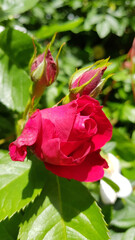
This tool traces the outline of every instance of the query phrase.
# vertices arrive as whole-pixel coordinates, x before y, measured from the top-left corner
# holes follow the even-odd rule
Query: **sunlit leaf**
[[[33,41],[31,37],[27,34],[11,28],[6,28],[0,35],[0,47],[8,56],[12,63],[16,64],[17,66],[21,68],[28,67],[29,62],[33,54],[34,50]],[[35,44],[37,48],[37,50],[38,52],[40,47],[34,39]]]
[[[7,216],[10,217],[16,212],[28,205],[29,203],[35,199],[37,195],[39,195],[41,191],[44,184],[45,179],[44,178],[44,169],[40,161],[37,160],[35,161],[26,160],[25,162],[13,162],[10,158],[9,154],[7,153],[2,155],[0,159],[0,180],[1,178],[0,185],[0,220],[4,220]]]
[[[49,173],[47,184],[41,195],[35,201],[27,210],[24,216],[23,223],[20,228],[19,239],[23,240],[27,239],[32,240],[32,239],[39,240],[47,240],[70,239],[84,240],[88,239],[95,240],[104,240],[108,239],[107,230],[99,208],[91,196],[88,191],[81,183],[74,181],[68,181],[67,179],[59,178]]]
[[[8,56],[4,54],[4,52],[0,50],[0,96],[0,101],[9,108],[16,111],[21,112],[24,110],[28,100],[29,96],[29,88],[31,83],[30,79],[28,75],[24,70],[19,68],[14,64],[11,61]]]

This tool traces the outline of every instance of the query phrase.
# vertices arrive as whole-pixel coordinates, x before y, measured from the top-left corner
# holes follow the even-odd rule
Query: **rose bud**
[[[135,38],[134,38],[131,49],[129,50],[128,54],[128,58],[132,60],[135,65]]]
[[[69,90],[70,94],[69,95],[70,101],[77,98],[76,97],[79,93],[79,96],[86,95],[87,95],[91,96],[95,98],[100,92],[106,80],[106,78],[102,79],[103,74],[109,64],[108,61],[108,59],[104,60],[102,60],[98,62],[89,67],[84,68],[76,71],[72,76],[69,83]],[[92,68],[93,66],[93,70]]]
[[[82,181],[91,182],[96,181],[102,178],[104,174],[104,168],[108,168],[108,165],[105,159],[100,156],[100,148],[105,145],[106,142],[109,141],[112,135],[112,127],[109,121],[105,115],[98,101],[86,95],[84,95],[67,104],[51,108],[36,111],[28,120],[21,135],[16,140],[10,144],[9,149],[10,156],[13,161],[24,161],[27,154],[27,149],[28,145],[31,150],[40,160],[44,162],[45,166],[48,170],[61,177]]]
[[[123,68],[126,68],[131,70],[131,73],[133,71],[134,73],[135,69],[134,70],[135,66],[134,68],[135,65],[135,37],[132,44],[132,46],[129,51],[126,58],[128,60],[124,61],[123,66]]]
[[[54,82],[57,76],[58,72],[58,63],[55,62],[53,58],[49,49],[48,49],[46,54],[45,52],[41,54],[36,58],[32,64],[31,69],[31,78],[34,82],[33,96],[34,96],[37,98],[41,96],[44,91],[45,88],[50,85]]]

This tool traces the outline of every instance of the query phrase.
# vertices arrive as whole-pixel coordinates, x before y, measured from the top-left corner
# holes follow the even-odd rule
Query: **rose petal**
[[[73,127],[68,140],[71,141],[79,140],[78,141],[82,140],[82,138],[86,138],[85,139],[89,137],[88,132],[87,134],[88,130],[86,128],[85,123],[88,118],[89,120],[89,116],[80,116],[79,112],[76,116]]]
[[[26,124],[22,133],[17,139],[16,142],[15,140],[17,146],[20,147],[26,145],[26,146],[30,146],[34,144],[37,138],[38,134],[41,124],[41,117],[40,112],[38,109],[31,117]]]
[[[36,111],[31,117],[26,124],[24,129],[22,133],[16,140],[17,141],[12,142],[9,146],[9,153],[11,157],[12,160],[17,161],[24,161],[25,158],[27,154],[27,150],[26,146],[30,146],[34,144],[36,141],[39,131],[41,124],[40,112],[38,111]]]
[[[87,143],[83,144],[83,148],[82,146],[80,150],[80,145],[78,149],[78,145],[74,146],[75,150],[72,152],[70,151],[74,149],[71,149],[69,150],[70,154],[66,155],[64,153],[62,150],[63,150],[63,148],[61,149],[60,143],[60,139],[56,138],[55,139],[51,139],[46,142],[43,144],[41,149],[43,154],[43,161],[46,162],[47,162],[56,166],[57,165],[65,166],[74,165],[77,163],[79,163],[85,159],[86,155],[88,155],[88,154],[90,150],[90,144],[86,142]],[[71,148],[71,144],[73,143],[67,143],[69,142],[65,143],[67,149]]]
[[[49,140],[55,138],[57,138],[58,135],[55,127],[53,123],[48,119],[42,119],[42,122],[40,131],[38,135],[38,137],[36,141],[36,144],[33,146],[32,147],[33,152],[35,153],[37,157],[41,159],[43,161],[44,161],[44,157],[42,149],[43,144]]]
[[[78,102],[74,101],[68,104],[52,108],[45,109],[40,111],[42,116],[42,119],[49,119],[54,124],[56,129],[57,129],[58,137],[63,141],[67,141],[68,138],[70,134],[70,132],[72,128],[76,115],[77,109],[77,103]]]
[[[103,146],[104,146],[105,143],[111,139],[112,135],[112,126],[110,122],[105,115],[101,109],[99,112],[98,110],[98,114],[94,114],[96,115],[92,117],[95,119],[95,120],[97,124],[97,133],[93,136],[91,140],[94,144],[93,151],[95,151],[99,149]]]
[[[25,146],[20,147],[20,148],[15,145],[15,142],[12,142],[9,146],[9,152],[10,156],[13,161],[24,161],[25,158],[27,154],[27,147]]]
[[[108,167],[108,166],[105,160],[99,155],[99,151],[97,151],[93,153],[88,155],[84,161],[80,164],[75,166],[55,166],[51,164],[45,163],[46,168],[51,171],[55,174],[61,177],[63,177],[69,179],[74,179],[78,181],[80,181],[91,182],[96,181],[102,178],[104,174],[104,172],[103,168]]]

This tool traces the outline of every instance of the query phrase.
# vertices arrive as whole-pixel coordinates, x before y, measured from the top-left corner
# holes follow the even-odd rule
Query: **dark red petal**
[[[99,151],[97,151],[88,155],[86,159],[80,164],[75,166],[55,166],[51,164],[45,163],[46,168],[55,174],[61,177],[63,177],[69,179],[74,179],[78,181],[80,181],[91,182],[96,181],[102,178],[104,174],[104,172],[103,168],[108,168],[107,162],[100,156]]]
[[[47,162],[54,165],[58,165],[65,166],[74,165],[83,161],[88,154],[90,150],[90,145],[87,141],[81,148],[79,146],[77,149],[77,145],[75,151],[71,152],[71,144],[73,143],[65,143],[66,148],[67,146],[67,152],[69,149],[70,154],[69,155],[65,155],[61,148],[60,143],[60,139],[56,138],[55,139],[51,139],[43,143],[42,148],[41,148],[43,155],[44,158],[42,160],[45,162]]]
[[[103,146],[104,146],[106,142],[110,140],[112,136],[112,126],[110,122],[101,109],[98,113],[99,114],[94,114],[96,115],[92,117],[95,119],[95,120],[97,124],[97,132],[91,139],[92,143],[94,143],[94,146],[93,151],[95,151],[99,149]]]

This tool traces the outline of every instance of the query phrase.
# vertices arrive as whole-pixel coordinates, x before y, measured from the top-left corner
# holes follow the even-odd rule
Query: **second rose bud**
[[[86,95],[88,95],[94,98],[96,98],[101,91],[104,84],[108,78],[109,76],[102,78],[105,70],[106,70],[108,65],[109,65],[108,60],[110,59],[106,59],[95,63],[94,65],[78,70],[72,75],[69,84],[69,94],[65,100],[65,102],[67,101],[71,101],[77,97],[79,93],[79,96]]]

